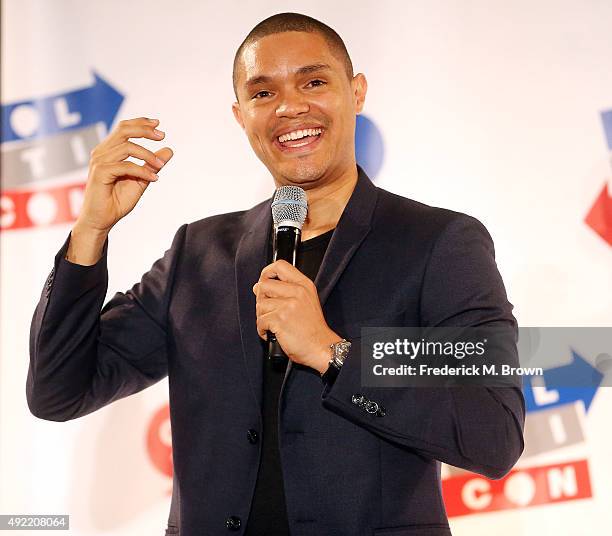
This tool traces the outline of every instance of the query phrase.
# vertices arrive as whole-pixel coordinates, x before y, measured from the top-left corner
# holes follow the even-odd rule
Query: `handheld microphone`
[[[306,219],[308,207],[306,193],[302,188],[295,186],[282,186],[276,190],[271,207],[274,226],[273,237],[273,261],[284,260],[295,266],[298,248],[301,237],[301,229]],[[273,333],[268,331],[267,335],[268,343],[268,357],[274,366],[286,363],[287,357]]]

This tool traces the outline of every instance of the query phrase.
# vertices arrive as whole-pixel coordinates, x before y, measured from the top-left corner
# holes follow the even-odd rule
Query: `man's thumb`
[[[166,163],[173,157],[173,151],[169,147],[165,147],[154,153],[157,157]],[[145,166],[148,169],[156,173],[163,167],[154,167],[147,163]]]

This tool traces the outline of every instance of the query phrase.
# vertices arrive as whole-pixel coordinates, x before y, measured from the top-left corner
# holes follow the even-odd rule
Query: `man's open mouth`
[[[323,128],[319,127],[318,128],[298,129],[278,136],[275,140],[282,150],[299,149],[297,148],[306,147],[315,143],[319,140],[323,133]]]

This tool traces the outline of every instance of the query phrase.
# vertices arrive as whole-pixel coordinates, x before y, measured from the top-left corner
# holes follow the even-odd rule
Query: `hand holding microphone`
[[[253,290],[257,297],[256,308],[258,332],[261,338],[268,341],[268,356],[274,364],[283,362],[288,358],[295,362],[308,366],[322,373],[327,369],[330,357],[329,345],[342,339],[328,327],[323,314],[315,284],[295,267],[302,226],[306,218],[307,210],[306,194],[300,187],[284,186],[277,190],[272,205],[272,212],[274,225],[273,244],[273,263],[263,268],[259,281],[254,285]]]

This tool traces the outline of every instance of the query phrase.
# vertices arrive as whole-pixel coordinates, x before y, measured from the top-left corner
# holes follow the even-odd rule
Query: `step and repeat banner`
[[[232,116],[231,66],[236,48],[255,23],[279,11],[300,11],[334,27],[346,42],[357,72],[364,72],[370,85],[363,115],[358,118],[356,146],[358,160],[378,186],[426,203],[466,212],[482,220],[494,237],[498,263],[521,326],[612,326],[612,52],[612,3],[594,0],[476,1],[288,2],[126,1],[2,0],[2,73],[0,337],[0,514],[69,514],[72,533],[84,535],[162,534],[167,519],[172,483],[172,450],[166,381],[76,421],[60,423],[42,421],[29,414],[25,397],[30,319],[54,259],[80,210],[90,152],[121,119],[144,116],[157,118],[175,155],[132,213],[114,228],[109,239],[109,296],[132,286],[169,245],[177,226],[209,215],[247,208],[270,196],[275,186]],[[612,529],[611,395],[602,378],[584,388],[546,387],[546,374],[571,377],[596,371],[596,357],[588,347],[570,343],[554,356],[556,363],[543,377],[525,384],[527,411],[524,453],[512,473],[497,481],[444,465],[442,486],[453,535],[555,535],[608,534]]]

